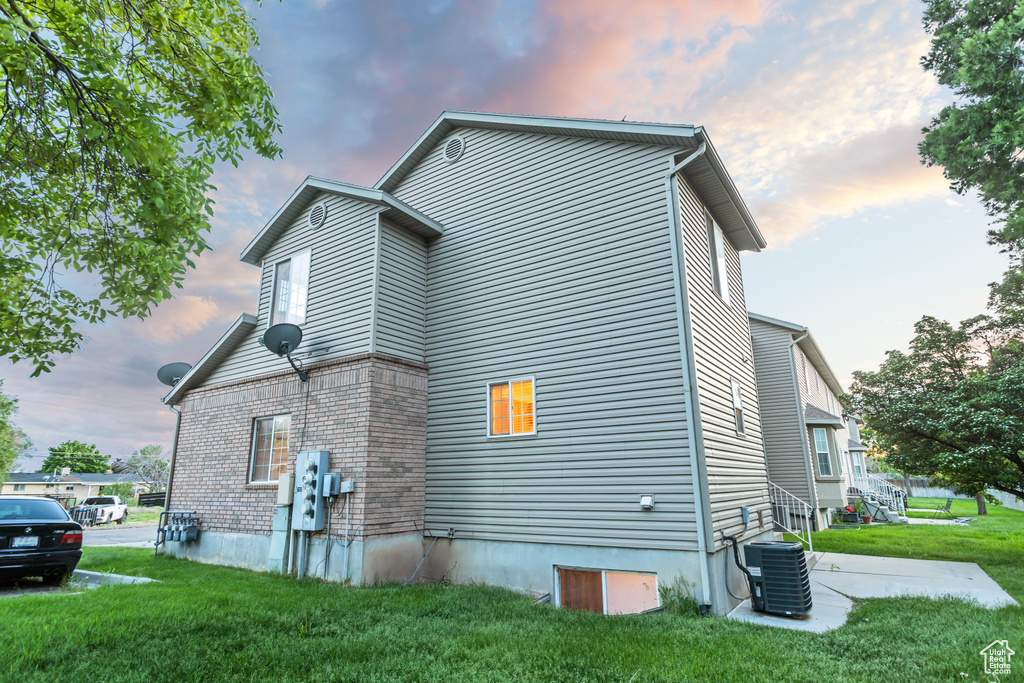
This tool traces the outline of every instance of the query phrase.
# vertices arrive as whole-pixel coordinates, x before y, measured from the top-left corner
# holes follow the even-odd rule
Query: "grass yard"
[[[266,681],[515,681],[524,680],[581,681],[982,681],[979,650],[998,637],[1019,645],[1024,634],[1024,610],[1018,607],[992,611],[958,601],[905,598],[863,601],[845,626],[822,636],[701,617],[686,608],[640,616],[612,617],[556,610],[509,591],[490,587],[432,585],[408,587],[351,588],[170,559],[137,548],[87,549],[82,568],[157,578],[160,584],[106,587],[74,595],[33,596],[0,600],[0,679],[7,681]]]
[[[1024,512],[988,504],[988,515],[979,518],[975,501],[954,499],[950,512],[956,517],[974,517],[973,521],[966,525],[935,526],[931,525],[875,525],[853,529],[840,529],[814,533],[814,551],[820,551],[937,560],[975,562],[1019,602],[1024,604]],[[922,508],[943,506],[946,498],[910,498],[910,507]],[[914,516],[931,518],[933,513],[907,513]],[[1024,681],[1023,664],[1021,677]]]
[[[135,523],[148,522],[156,523],[158,519],[159,513],[164,509],[161,507],[144,507],[134,506],[128,508],[128,523],[135,524]]]

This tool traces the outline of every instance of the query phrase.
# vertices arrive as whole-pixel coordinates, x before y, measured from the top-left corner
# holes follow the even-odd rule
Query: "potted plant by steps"
[[[868,511],[862,500],[857,500],[855,504],[855,509],[856,513],[860,518],[864,524],[871,524],[873,520],[872,515]]]

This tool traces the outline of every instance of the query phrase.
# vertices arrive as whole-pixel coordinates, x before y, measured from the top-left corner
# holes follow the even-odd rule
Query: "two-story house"
[[[203,525],[198,543],[170,548],[195,559],[265,570],[279,476],[294,471],[297,452],[329,450],[331,470],[354,482],[354,492],[328,512],[333,532],[315,534],[308,564],[332,579],[360,583],[409,578],[427,553],[419,577],[484,582],[550,594],[555,605],[614,613],[641,611],[659,605],[658,586],[686,581],[699,604],[722,614],[732,605],[725,576],[738,591],[744,580],[727,556],[723,534],[745,541],[772,539],[773,528],[759,406],[739,252],[763,249],[765,242],[703,127],[445,111],[372,189],[308,177],[245,249],[240,260],[262,270],[256,312],[242,315],[163,399],[180,411],[169,495],[170,508],[197,510]],[[309,381],[259,343],[265,329],[281,321],[299,325],[304,335],[298,354]]]
[[[847,426],[847,407],[839,399],[845,392],[815,339],[807,327],[750,312],[749,317],[761,410],[763,435],[769,475],[772,485],[806,503],[813,512],[810,522],[813,529],[825,529],[829,525],[831,509],[846,506],[850,455],[850,436]],[[798,520],[785,518],[800,514],[789,510],[783,515],[776,505],[776,521],[787,527],[800,527]],[[780,501],[784,495],[773,490],[773,499]]]

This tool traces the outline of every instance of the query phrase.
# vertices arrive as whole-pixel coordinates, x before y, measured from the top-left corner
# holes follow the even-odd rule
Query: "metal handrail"
[[[906,511],[905,492],[892,484],[885,479],[869,473],[853,474],[853,480],[862,497],[865,494],[871,494],[890,510],[896,513],[899,518],[906,520]]]
[[[790,533],[807,546],[809,551],[813,553],[813,508],[807,503],[772,482],[769,482],[769,492],[775,523]]]

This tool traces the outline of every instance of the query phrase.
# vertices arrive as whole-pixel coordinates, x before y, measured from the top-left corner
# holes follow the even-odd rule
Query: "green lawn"
[[[510,591],[483,586],[345,587],[176,560],[139,549],[87,549],[81,568],[159,578],[160,584],[108,587],[69,596],[36,596],[0,600],[0,680],[23,681],[300,681],[517,681],[522,680],[583,681],[984,681],[978,651],[997,638],[1008,638],[1014,650],[1024,643],[1024,608],[989,610],[959,601],[906,598],[862,601],[843,628],[819,635],[741,624],[718,618],[704,618],[686,609],[628,617],[612,617],[556,610]],[[989,566],[1005,571],[995,577],[1020,599],[1022,586],[1010,576],[1008,564],[1024,568],[1024,513],[1015,523],[1012,515],[997,515],[966,531],[942,527],[875,529],[817,534],[816,549],[911,554],[914,547],[942,559],[964,559],[966,541],[982,548]]]
[[[820,551],[939,560],[975,562],[1019,602],[1024,603],[1024,512],[993,505],[988,506],[988,515],[978,516],[975,500],[954,500],[951,509],[952,515],[975,518],[967,525],[936,526],[930,525],[874,525],[852,529],[840,529],[814,533],[814,551]],[[945,503],[945,498],[910,498],[910,507],[936,507]],[[932,513],[909,513],[916,516],[931,518]]]
[[[159,514],[163,509],[162,507],[145,507],[133,506],[128,509],[128,523],[157,522]]]

